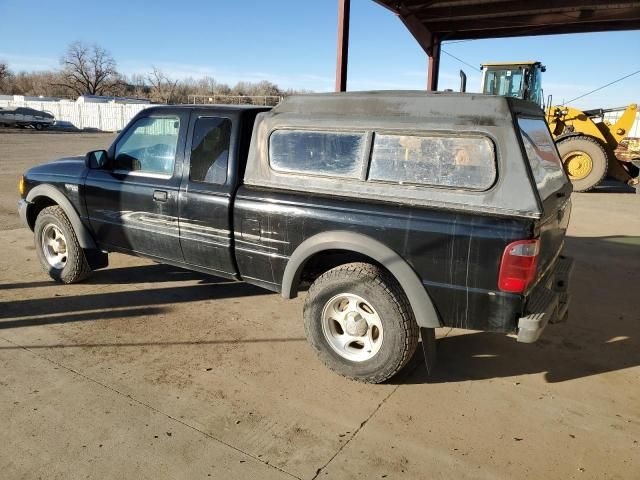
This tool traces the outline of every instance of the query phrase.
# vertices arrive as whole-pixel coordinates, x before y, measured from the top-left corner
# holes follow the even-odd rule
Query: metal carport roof
[[[534,35],[559,34],[602,31],[640,29],[640,1],[566,0],[458,0],[436,1],[412,0],[374,0],[397,14],[423,47],[428,44],[428,36],[435,35],[443,40],[474,39]]]
[[[617,1],[597,0],[450,0],[436,1],[414,0],[373,0],[397,15],[429,56],[429,72],[428,89],[437,90],[437,82],[441,42],[452,40],[477,39],[537,35],[542,35],[640,29],[640,1],[621,0]],[[346,50],[341,47],[340,40],[348,38],[348,20],[349,0],[339,0],[339,23],[338,71],[345,82],[339,85],[340,77],[336,76],[336,90],[343,90],[346,86]],[[346,23],[340,21],[346,18]]]

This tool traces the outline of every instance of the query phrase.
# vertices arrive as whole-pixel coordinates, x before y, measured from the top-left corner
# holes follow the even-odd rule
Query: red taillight
[[[510,243],[505,249],[502,257],[499,274],[498,285],[499,289],[506,292],[521,293],[525,291],[530,284],[535,279],[539,249],[539,240],[535,239],[533,240],[523,240]]]

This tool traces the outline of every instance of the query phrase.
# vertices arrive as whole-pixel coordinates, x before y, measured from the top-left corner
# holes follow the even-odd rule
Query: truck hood
[[[41,164],[30,169],[26,172],[26,176],[35,175],[48,175],[65,176],[75,178],[81,178],[86,169],[84,160],[85,156],[78,156],[76,157],[68,157]]]

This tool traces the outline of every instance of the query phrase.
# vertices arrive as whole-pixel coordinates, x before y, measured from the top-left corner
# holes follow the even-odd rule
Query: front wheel
[[[58,282],[68,284],[78,282],[88,277],[92,271],[86,259],[85,254],[79,243],[72,225],[60,206],[52,206],[44,209],[40,212],[36,220],[34,230],[36,250],[43,270]]]
[[[562,140],[556,144],[565,170],[576,192],[585,192],[594,188],[603,180],[607,173],[608,163],[608,159],[607,152],[599,142],[593,138],[585,136],[575,136]]]
[[[347,378],[370,383],[379,383],[389,379],[401,370],[411,358],[417,346],[419,330],[405,294],[395,279],[381,268],[365,263],[351,263],[334,268],[323,274],[311,285],[304,306],[304,319],[307,338],[321,359],[330,369]]]

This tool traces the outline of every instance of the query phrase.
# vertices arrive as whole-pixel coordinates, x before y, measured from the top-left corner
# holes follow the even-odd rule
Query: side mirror
[[[108,153],[104,150],[95,150],[87,153],[85,157],[85,164],[88,169],[102,169],[106,167],[108,163]]]

